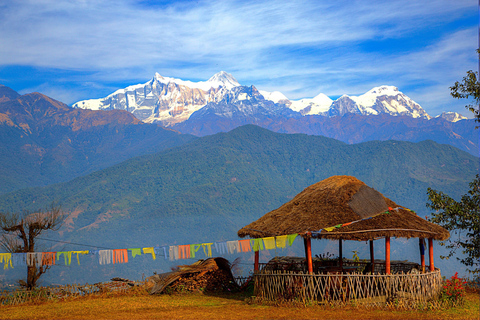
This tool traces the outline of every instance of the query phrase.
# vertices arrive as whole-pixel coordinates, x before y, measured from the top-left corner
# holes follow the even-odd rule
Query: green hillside
[[[64,239],[117,247],[151,244],[166,245],[176,242],[202,241],[217,240],[234,238],[239,228],[289,200],[307,186],[333,175],[353,175],[398,203],[425,214],[426,188],[431,187],[458,196],[465,192],[478,169],[478,158],[450,146],[428,141],[416,143],[394,141],[372,142],[350,145],[329,138],[299,134],[279,134],[248,124],[230,132],[208,136],[160,153],[135,158],[106,169],[61,184],[40,188],[25,189],[0,197],[0,209],[10,211],[43,207],[53,201],[60,203],[63,209],[74,213],[63,234]]]
[[[32,186],[44,186],[55,183],[64,182],[113,165],[136,156],[158,152],[174,146],[180,145],[195,138],[152,124],[142,123],[129,112],[119,110],[101,111],[75,109],[39,93],[34,93],[21,96],[3,85],[0,89],[0,194]]]

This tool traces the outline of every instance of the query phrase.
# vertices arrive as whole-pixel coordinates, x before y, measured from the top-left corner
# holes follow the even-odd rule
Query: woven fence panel
[[[414,308],[437,299],[441,288],[442,279],[439,270],[432,272],[421,274],[370,275],[358,274],[309,274],[266,270],[254,275],[254,292],[257,297],[271,301],[280,300],[303,301],[316,301],[325,303],[384,306],[389,303],[400,303],[405,306]]]

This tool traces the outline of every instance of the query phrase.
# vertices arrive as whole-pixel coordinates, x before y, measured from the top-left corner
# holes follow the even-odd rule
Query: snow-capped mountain
[[[233,88],[227,93],[223,97],[219,102],[210,102],[203,108],[193,114],[192,117],[202,117],[208,114],[231,119],[238,117],[250,117],[253,119],[264,116],[272,116],[297,117],[301,115],[288,108],[283,104],[273,102],[272,100],[268,100],[253,86],[238,86]],[[272,98],[278,98],[279,96]]]
[[[203,107],[210,102],[216,102],[221,100],[225,94],[229,92],[233,88],[240,85],[235,78],[223,71],[216,74],[207,81],[196,82],[186,81],[174,78],[164,77],[157,73],[150,81],[144,84],[133,85],[116,91],[105,98],[80,101],[74,104],[73,107],[77,108],[99,110],[122,109],[131,112],[139,119],[145,122],[160,122],[162,125],[167,126],[187,120],[192,113]]]
[[[432,117],[417,103],[401,92],[395,86],[379,86],[381,87],[376,87],[364,94],[359,96],[352,96],[344,95],[334,101],[332,105],[327,112],[328,116],[342,116],[346,113],[353,113],[365,115],[370,115],[389,114],[395,116],[409,116],[415,118],[421,117],[428,119]]]
[[[454,112],[444,112],[440,115],[434,118],[442,118],[448,121],[452,122],[456,122],[461,120],[468,119],[468,118],[458,113]]]
[[[319,94],[312,99],[303,99],[296,101],[291,101],[290,108],[295,111],[299,112],[303,115],[322,115],[326,116],[333,102],[329,97],[322,93]]]
[[[280,103],[288,105],[291,103],[289,99],[279,91],[269,92],[261,90],[258,90],[261,95],[267,100],[269,100],[275,103]]]
[[[253,86],[238,86],[233,88],[223,96],[223,99],[217,102],[210,102],[206,106],[195,112],[186,121],[172,125],[173,129],[184,133],[188,132],[199,136],[221,132],[229,131],[237,127],[248,124],[256,124],[261,126],[265,123],[274,122],[279,122],[290,119],[297,119],[303,117],[300,113],[293,111],[284,104],[280,103],[283,99],[278,93],[268,97],[275,99],[279,99],[279,104],[267,99]]]

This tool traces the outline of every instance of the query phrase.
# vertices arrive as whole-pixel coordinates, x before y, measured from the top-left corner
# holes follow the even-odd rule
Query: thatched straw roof
[[[433,238],[437,240],[446,240],[449,236],[449,232],[442,227],[422,219],[413,212],[398,205],[361,181],[351,176],[333,176],[308,187],[288,202],[239,230],[238,233],[239,237],[248,237],[257,238],[298,233],[305,237],[352,240],[369,240],[388,236],[408,238],[414,237],[423,238]],[[325,228],[347,223],[356,221],[357,222],[329,231],[314,232]],[[313,232],[308,235],[304,232]]]

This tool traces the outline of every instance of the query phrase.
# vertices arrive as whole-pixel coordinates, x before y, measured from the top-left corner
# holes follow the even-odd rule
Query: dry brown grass
[[[259,304],[248,304],[242,295],[209,296],[201,294],[149,295],[144,292],[137,292],[133,294],[124,295],[112,294],[36,304],[27,304],[15,306],[0,306],[0,319],[7,319],[243,319],[383,319],[479,319],[479,311],[480,305],[478,293],[467,293],[466,303],[460,307],[439,310],[421,311],[407,311],[372,309],[348,307],[296,306],[289,305],[277,306],[271,306]]]

